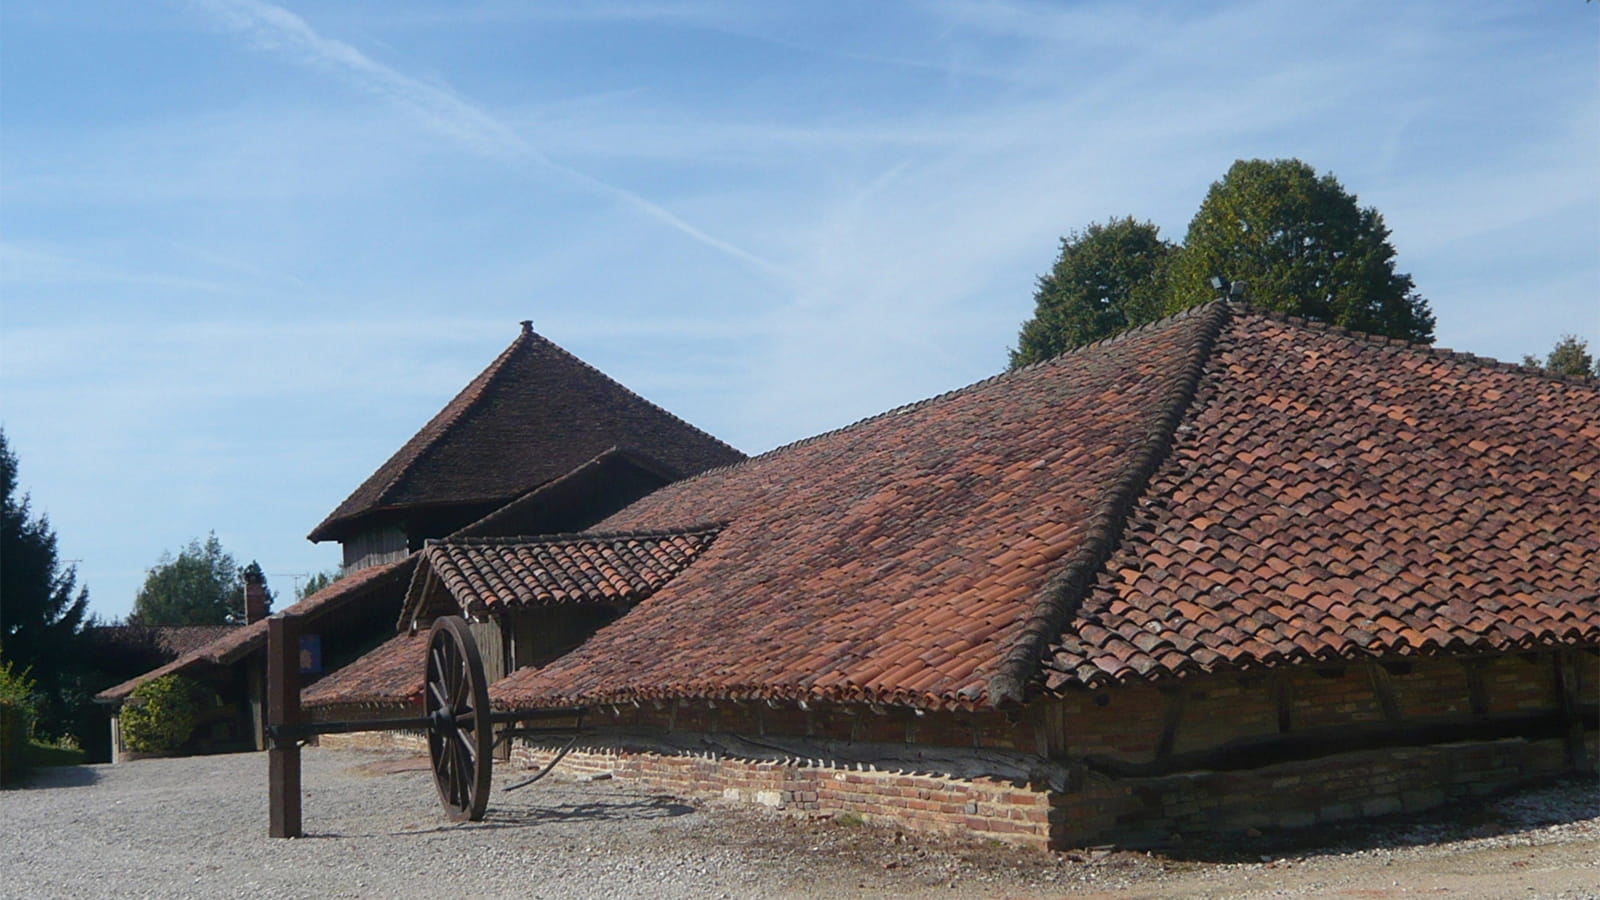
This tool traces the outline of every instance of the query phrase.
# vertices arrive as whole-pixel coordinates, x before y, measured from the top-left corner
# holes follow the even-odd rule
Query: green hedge
[[[0,662],[0,783],[10,783],[27,767],[29,752],[29,739],[36,712],[31,699],[33,685],[26,672],[16,673],[10,661]]]
[[[171,753],[179,750],[187,743],[201,714],[218,703],[215,693],[203,685],[175,674],[170,674],[144,683],[131,693],[120,714],[122,740],[129,750],[147,753]]]

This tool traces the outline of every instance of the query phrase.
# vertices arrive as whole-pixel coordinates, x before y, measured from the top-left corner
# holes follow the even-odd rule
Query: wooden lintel
[[[1374,692],[1386,721],[1397,722],[1403,717],[1394,691],[1389,669],[1382,664],[1368,663],[1366,667]]]

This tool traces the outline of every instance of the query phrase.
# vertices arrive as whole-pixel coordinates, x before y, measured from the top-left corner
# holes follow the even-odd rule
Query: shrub
[[[10,782],[25,768],[32,726],[36,711],[32,701],[33,683],[27,676],[27,671],[16,672],[11,661],[0,662],[0,783]]]
[[[198,683],[175,674],[170,674],[144,683],[131,693],[120,714],[122,739],[129,750],[148,753],[169,753],[180,749],[191,737],[200,714],[217,702],[214,692]]]

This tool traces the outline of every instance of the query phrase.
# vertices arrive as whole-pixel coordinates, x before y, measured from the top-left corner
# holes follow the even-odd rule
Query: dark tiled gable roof
[[[242,627],[232,628],[221,637],[186,653],[166,665],[112,687],[95,696],[101,702],[121,701],[143,682],[165,675],[207,665],[227,665],[265,645],[268,623],[263,619]],[[417,559],[414,555],[393,563],[365,568],[350,574],[283,610],[314,619],[379,592],[394,591],[410,578]]]
[[[1218,309],[1178,317],[1069,357],[985,382],[663,488],[600,524],[605,529],[657,529],[710,520],[728,522],[714,544],[667,586],[569,655],[536,672],[524,669],[499,684],[506,703],[696,696],[879,700],[924,705],[977,703],[1012,648],[1052,623],[1038,621],[1060,571],[1094,562],[1082,552],[1101,531],[1122,483],[1157,448],[1165,415],[1180,407],[1206,343],[1221,321]]]
[[[1594,384],[1556,380],[1488,361],[1385,342],[1214,303],[1095,346],[664,488],[600,524],[607,529],[661,529],[709,519],[728,522],[713,546],[667,586],[572,653],[539,670],[521,670],[495,686],[497,703],[520,706],[658,698],[811,698],[961,707],[1016,698],[1025,684],[1055,688],[1223,667],[1343,656],[1600,642],[1600,395]]]
[[[536,333],[525,323],[519,338],[310,533],[312,541],[338,539],[355,519],[380,510],[455,503],[504,503],[553,478],[559,477],[614,446],[629,447],[681,477],[742,459],[743,454],[645,400]]]
[[[506,606],[543,606],[570,603],[634,604],[650,596],[710,545],[718,532],[714,527],[679,532],[496,538],[461,538],[430,542],[422,553],[422,569],[413,581],[406,609],[418,608],[418,595],[434,576],[468,615],[481,619]]]
[[[165,657],[174,658],[207,645],[236,631],[240,626],[233,625],[143,626],[139,625],[97,626],[86,631],[94,646],[117,645],[125,647],[150,647]]]
[[[1172,452],[1146,490],[1117,550],[1047,663],[1049,687],[1151,678],[1224,667],[1416,653],[1498,651],[1555,643],[1594,643],[1600,639],[1600,393],[1594,383],[1563,382],[1498,365],[1291,324],[1257,315],[1240,315],[1223,335]]]
[[[355,661],[318,681],[303,692],[301,701],[306,707],[315,708],[351,704],[398,706],[421,706],[425,681],[423,673],[428,643],[428,632],[424,630],[416,633],[402,632]]]

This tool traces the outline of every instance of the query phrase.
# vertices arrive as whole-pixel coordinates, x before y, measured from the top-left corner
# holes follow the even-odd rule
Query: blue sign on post
[[[322,656],[320,640],[320,634],[300,635],[299,642],[299,669],[301,674],[320,674],[322,670]]]

